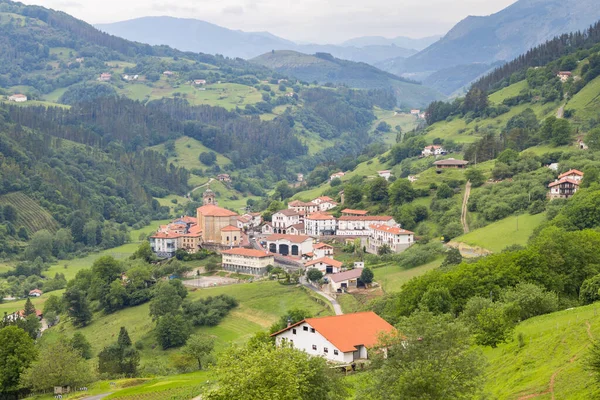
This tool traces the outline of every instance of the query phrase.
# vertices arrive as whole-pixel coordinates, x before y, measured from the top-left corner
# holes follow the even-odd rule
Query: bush
[[[582,305],[588,305],[600,300],[600,275],[597,275],[584,281],[580,289],[580,301]]]
[[[512,288],[506,289],[502,294],[502,298],[505,303],[518,306],[517,310],[521,321],[532,317],[553,312],[558,309],[558,298],[556,294],[551,292],[546,291],[543,287],[529,283],[521,283]]]

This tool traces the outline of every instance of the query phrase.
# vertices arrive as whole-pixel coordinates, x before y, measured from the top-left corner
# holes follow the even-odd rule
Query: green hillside
[[[17,227],[24,226],[30,235],[42,229],[47,229],[52,232],[57,232],[59,225],[53,217],[42,207],[28,196],[21,192],[14,192],[0,197],[0,205],[4,206],[9,205],[13,206],[17,211],[17,217],[14,223]]]

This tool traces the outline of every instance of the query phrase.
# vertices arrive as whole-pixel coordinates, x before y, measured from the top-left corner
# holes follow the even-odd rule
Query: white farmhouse
[[[8,100],[14,102],[26,102],[28,99],[26,95],[20,94],[15,94],[8,97]]]
[[[317,269],[325,274],[336,274],[340,272],[342,268],[343,264],[342,262],[332,259],[328,257],[324,257],[309,261],[305,265],[306,269],[310,269],[312,268]]]
[[[446,154],[446,150],[441,146],[437,145],[432,145],[424,148],[422,152],[422,156],[428,157],[429,156],[436,156]]]
[[[323,357],[329,361],[341,363],[351,363],[358,360],[364,360],[369,358],[369,352],[376,348],[381,335],[395,333],[395,328],[373,312],[358,313],[316,318],[308,318],[271,335],[279,346],[286,343],[313,356]]]
[[[331,198],[327,196],[322,196],[313,200],[312,203],[317,204],[319,208],[319,211],[323,211],[324,212],[336,207],[339,204],[336,202]]]
[[[221,251],[222,257],[222,268],[227,271],[245,274],[260,275],[265,275],[267,272],[267,267],[270,265],[274,265],[274,257],[273,255],[263,251],[252,249],[237,248]]]
[[[389,180],[392,175],[392,171],[390,170],[382,170],[377,172],[379,177],[381,177],[387,180]]]
[[[298,213],[307,214],[319,211],[319,205],[313,202],[304,202],[297,200],[295,200],[288,203],[288,209],[294,210],[294,211]]]

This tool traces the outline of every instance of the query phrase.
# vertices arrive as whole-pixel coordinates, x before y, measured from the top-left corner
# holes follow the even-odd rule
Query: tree
[[[407,179],[398,179],[390,185],[389,190],[389,196],[391,205],[395,206],[399,206],[412,201],[415,197],[415,193],[411,182]]]
[[[379,132],[390,132],[391,130],[391,125],[384,121],[382,121],[377,125],[376,130]]]
[[[530,283],[519,283],[513,288],[505,289],[502,293],[501,297],[503,302],[507,304],[511,304],[517,306],[515,310],[521,321],[539,315],[547,314],[558,310],[558,296],[554,293],[546,291],[544,287]]]
[[[432,400],[453,399],[472,399],[482,392],[484,382],[485,360],[480,350],[471,346],[471,338],[467,328],[460,322],[448,315],[435,315],[426,311],[418,311],[411,316],[401,319],[397,327],[402,334],[383,338],[379,345],[387,349],[385,353],[376,354],[373,359],[372,370],[363,376],[358,389],[357,398],[365,398],[375,400],[407,400],[428,399]]]
[[[98,355],[98,368],[99,372],[111,376],[121,375],[132,376],[136,375],[138,366],[140,361],[140,356],[138,351],[132,347],[130,338],[125,327],[121,327],[117,342],[104,348]]]
[[[421,307],[435,314],[446,314],[451,312],[452,308],[452,297],[448,288],[436,286],[432,286],[424,293],[421,299],[420,304]]]
[[[206,166],[210,166],[214,165],[217,159],[216,154],[213,152],[201,152],[199,156],[199,161],[206,165]]]
[[[388,197],[388,184],[387,180],[381,177],[378,177],[373,180],[367,185],[366,190],[366,196],[371,202],[378,203],[387,203]]]
[[[451,248],[446,252],[446,256],[440,267],[446,267],[459,264],[463,262],[463,258],[460,252],[457,248]]]
[[[38,336],[42,326],[37,314],[33,314],[28,316],[23,319],[19,319],[15,322],[17,322],[17,326],[23,329],[29,334],[31,338],[35,340]]]
[[[315,268],[311,268],[307,271],[306,275],[308,280],[312,282],[317,282],[323,278],[323,273],[317,269]]]
[[[592,165],[587,165],[584,169],[583,171],[584,175],[582,180],[581,187],[585,188],[590,187],[593,183],[597,183],[600,182],[600,174],[599,169]]]
[[[362,189],[356,185],[346,185],[344,188],[344,204],[349,206],[353,206],[358,205],[362,201],[363,195]]]
[[[499,343],[503,343],[509,339],[515,324],[508,315],[507,309],[503,303],[495,302],[486,298],[476,296],[469,299],[460,318],[467,324],[475,338],[476,343],[485,346],[490,346],[495,349]]]
[[[163,350],[170,348],[181,346],[185,344],[190,334],[190,327],[188,321],[180,314],[174,314],[170,313],[159,318],[155,330],[156,337]]]
[[[55,295],[51,295],[45,300],[44,305],[43,312],[45,316],[48,312],[53,312],[57,314],[58,315],[62,314],[64,311],[64,304],[62,300],[62,299]]]
[[[294,193],[293,189],[289,185],[286,181],[280,181],[276,186],[274,191],[273,198],[283,201],[284,200],[291,197]]]
[[[294,324],[303,320],[309,318],[313,317],[312,313],[307,310],[303,309],[290,309],[283,315],[279,319],[279,320],[270,327],[269,332],[271,334],[279,331],[283,329],[289,325],[287,324]]]
[[[150,303],[150,316],[155,320],[164,315],[170,314],[177,311],[180,307],[183,301],[183,299],[176,287],[169,282],[161,281],[155,286],[153,299]]]
[[[24,308],[24,316],[27,317],[31,315],[36,315],[36,310],[29,297],[28,297],[25,303]]]
[[[57,314],[53,311],[48,311],[50,312],[44,313],[44,318],[47,323],[48,327],[51,327],[57,324],[59,320],[59,318]]]
[[[80,327],[86,326],[92,320],[92,313],[89,306],[89,301],[83,291],[76,287],[70,287],[63,295],[67,308],[67,312],[73,321],[73,325]]]
[[[380,257],[381,256],[393,253],[392,252],[390,246],[386,244],[383,244],[378,248],[377,253]]]
[[[436,194],[436,198],[439,199],[444,199],[452,197],[454,194],[454,190],[447,184],[443,182],[438,186]]]
[[[465,113],[472,112],[479,116],[488,106],[488,97],[486,93],[479,88],[475,86],[473,86],[466,95],[464,101],[463,105],[463,109]]]
[[[140,259],[149,262],[153,261],[156,257],[148,241],[144,240],[140,245],[138,248],[131,257],[131,259]]]
[[[79,350],[74,348],[70,342],[64,338],[58,340],[43,347],[40,353],[38,360],[34,362],[24,375],[24,381],[26,385],[37,391],[49,390],[56,386],[61,386],[82,387],[94,380],[92,372],[88,364],[82,356]]]
[[[195,334],[190,336],[182,350],[183,353],[193,358],[197,361],[199,370],[203,370],[203,365],[205,365],[207,360],[211,354],[214,348],[214,338],[199,334]]]
[[[52,256],[53,242],[53,237],[51,233],[47,230],[43,229],[34,233],[25,252],[25,256],[28,260],[32,261],[39,257],[43,260],[46,261],[50,260]]]
[[[465,176],[471,183],[473,187],[478,187],[482,186],[485,182],[486,181],[485,176],[480,170],[472,168],[470,168],[465,172]]]
[[[109,290],[106,294],[102,303],[106,312],[109,313],[116,311],[125,307],[128,301],[128,295],[127,290],[120,279],[116,279],[109,285]]]
[[[70,343],[73,348],[77,350],[84,359],[91,359],[93,355],[92,353],[92,349],[91,345],[85,336],[80,332],[76,332],[71,339]]]
[[[2,209],[2,214],[5,221],[13,223],[16,222],[17,218],[17,210],[13,205],[9,204],[6,204]]]
[[[0,329],[0,393],[5,394],[9,394],[18,390],[21,376],[37,357],[37,351],[34,345],[33,339],[22,329],[15,326],[10,326]]]
[[[313,357],[302,351],[287,347],[277,348],[273,344],[257,341],[244,347],[232,347],[224,352],[219,358],[215,370],[218,382],[215,388],[203,397],[208,400],[257,399],[300,400],[336,400],[346,398],[347,390],[340,377],[336,372],[329,368],[325,360],[319,357]]]
[[[361,283],[362,282],[366,285],[368,285],[372,283],[374,278],[374,274],[372,270],[370,268],[366,267],[361,271],[360,279]]]
[[[585,143],[589,148],[590,149],[594,151],[599,151],[600,149],[600,127],[596,127],[588,132],[585,137]]]
[[[585,359],[586,369],[592,372],[595,376],[597,381],[600,382],[600,340],[594,340],[591,346]]]

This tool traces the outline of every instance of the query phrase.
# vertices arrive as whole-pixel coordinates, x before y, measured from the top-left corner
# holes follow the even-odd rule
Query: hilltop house
[[[379,177],[381,177],[387,180],[389,180],[392,175],[392,171],[388,170],[377,171]]]
[[[245,274],[257,275],[261,276],[267,274],[267,267],[270,265],[274,265],[274,255],[259,250],[240,248],[235,249],[225,250],[221,252],[222,256],[222,268],[227,271]]]
[[[381,334],[391,334],[395,333],[395,328],[373,312],[365,312],[317,318],[307,318],[280,331],[272,334],[278,346],[286,343],[313,356],[323,357],[329,361],[341,363],[351,363],[358,360],[369,358],[369,352],[377,346]]]
[[[453,158],[449,158],[449,159],[437,161],[434,164],[439,173],[441,170],[450,168],[463,169],[468,165],[468,161],[461,160],[457,160]]]
[[[30,291],[29,294],[30,297],[39,297],[44,293],[40,290],[38,289],[34,289]]]
[[[337,178],[341,179],[346,174],[343,172],[339,172],[332,174],[330,177],[330,181],[332,181]]]
[[[313,252],[313,238],[302,235],[295,235],[273,234],[265,238],[267,248],[270,253],[279,254],[285,256],[289,256],[300,257],[307,253]]]
[[[563,82],[563,83],[568,81],[568,79],[572,77],[572,72],[568,71],[561,71],[557,73],[557,77],[561,80],[559,81]]]
[[[15,94],[8,97],[8,100],[14,102],[26,102],[28,99],[26,95],[22,94]]]
[[[197,79],[193,81],[194,85],[204,85],[208,82],[206,80],[202,79]]]
[[[441,155],[446,154],[446,151],[442,146],[438,145],[431,145],[426,147],[425,147],[421,153],[423,157],[433,156],[437,156]]]
[[[313,200],[312,203],[318,205],[318,211],[327,211],[335,207],[339,204],[336,202],[331,198],[327,196],[322,196]]]
[[[231,182],[232,180],[230,175],[228,174],[221,174],[217,175],[217,180],[221,182]]]
[[[113,76],[109,73],[102,73],[98,79],[98,81],[105,82],[110,81],[112,77]]]
[[[405,250],[409,247],[414,244],[414,233],[396,226],[378,225],[371,225],[371,233],[368,239],[367,252],[374,254],[378,254],[379,249],[384,245],[389,246],[390,250],[395,253],[399,253]]]
[[[552,200],[558,198],[562,198],[566,199],[572,197],[577,191],[583,178],[583,172],[573,169],[560,175],[559,175],[558,179],[548,185],[549,189],[548,197]]]

